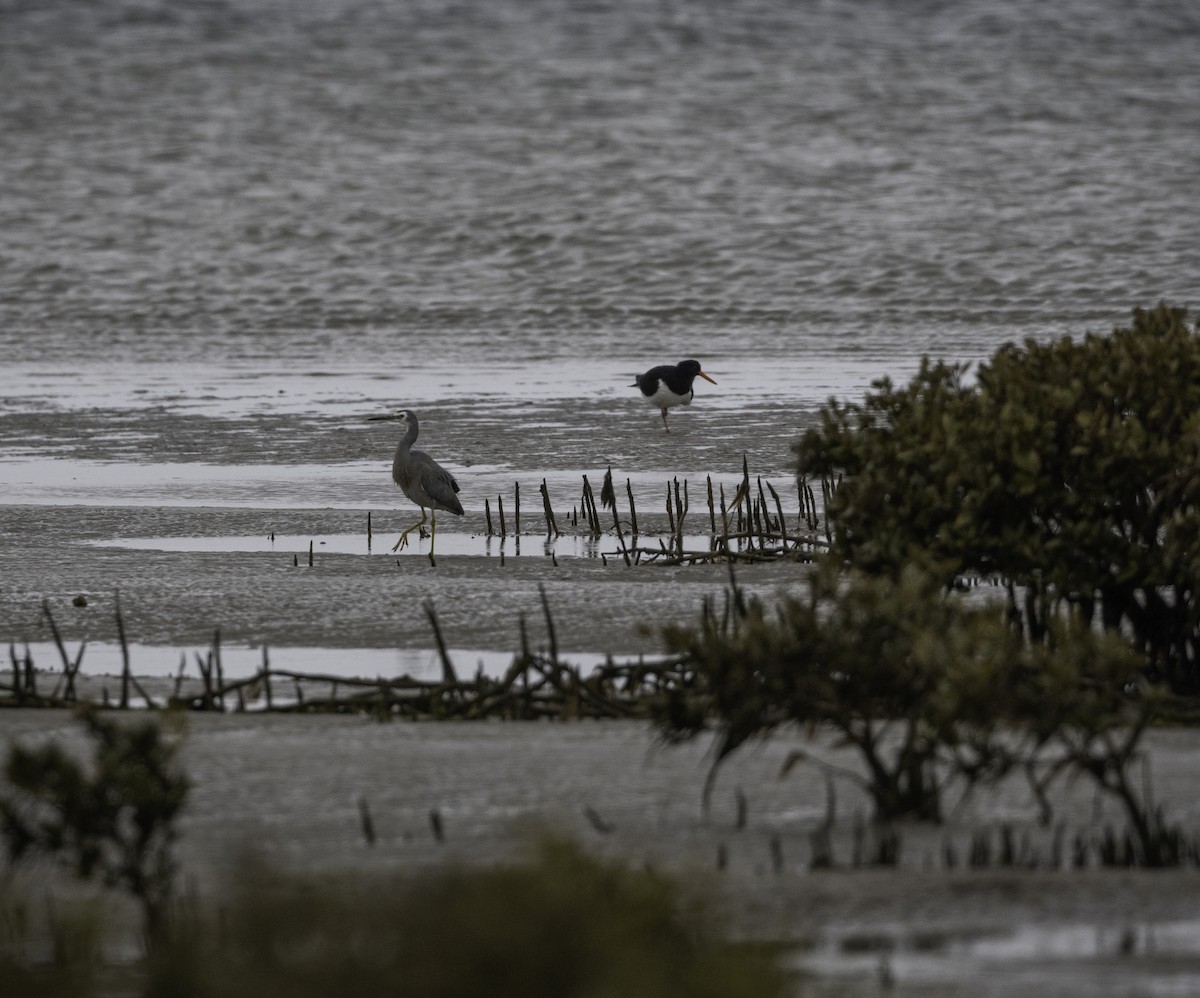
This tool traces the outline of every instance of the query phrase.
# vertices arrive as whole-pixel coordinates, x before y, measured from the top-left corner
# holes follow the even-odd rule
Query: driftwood
[[[156,701],[142,690],[140,699],[130,698],[110,702],[107,695],[90,699],[74,685],[45,694],[36,687],[38,674],[27,651],[22,657],[10,645],[11,673],[0,676],[0,707],[70,708],[89,701],[115,709],[171,708],[192,711],[251,711],[281,713],[362,713],[410,719],[586,719],[649,717],[651,705],[661,701],[668,691],[689,682],[678,660],[608,661],[584,675],[579,668],[545,651],[517,653],[502,677],[487,676],[480,672],[470,678],[417,679],[407,675],[369,679],[265,667],[252,676],[219,681],[207,658],[200,658],[199,679],[190,680],[195,689],[184,690],[182,675],[175,677],[175,692]]]
[[[172,693],[156,701],[131,674],[126,653],[119,701],[112,703],[105,689],[101,697],[88,700],[77,691],[84,644],[73,660],[59,641],[64,670],[51,694],[38,691],[38,675],[28,649],[21,656],[11,644],[8,682],[0,674],[0,706],[70,708],[86,701],[117,709],[171,708],[191,711],[303,713],[362,713],[411,719],[525,719],[644,718],[671,692],[693,682],[677,658],[620,662],[610,658],[586,674],[559,656],[554,621],[543,589],[541,601],[549,638],[547,650],[530,649],[523,617],[521,621],[522,645],[502,677],[487,676],[481,672],[462,679],[451,661],[433,605],[425,605],[442,663],[442,677],[433,681],[409,676],[362,678],[273,668],[264,648],[262,667],[252,676],[226,680],[221,663],[221,641],[219,629],[207,654],[195,654],[196,677],[186,679],[187,660],[182,658]],[[131,684],[141,700],[127,695]]]

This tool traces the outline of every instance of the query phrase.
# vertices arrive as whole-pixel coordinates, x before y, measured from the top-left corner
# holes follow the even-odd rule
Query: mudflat
[[[485,528],[473,534],[439,520],[442,547],[474,548],[475,555],[438,554],[436,569],[424,555],[429,541],[415,541],[410,552],[390,553],[397,531],[379,526],[368,549],[365,512],[342,510],[267,510],[191,507],[96,507],[10,506],[3,509],[5,542],[0,551],[0,615],[8,641],[48,641],[51,635],[41,618],[45,599],[65,640],[111,642],[117,640],[116,605],[118,597],[128,640],[145,644],[183,647],[210,642],[217,628],[229,644],[270,645],[272,662],[286,668],[289,645],[332,649],[434,647],[428,607],[437,614],[446,642],[453,647],[515,652],[520,646],[520,617],[525,616],[530,641],[543,645],[550,639],[539,590],[544,590],[560,650],[620,655],[661,654],[658,625],[697,618],[704,598],[718,596],[730,580],[726,565],[625,567],[615,535],[606,535],[579,556],[572,552],[590,543],[573,535],[547,547],[544,534],[487,538]],[[808,569],[793,562],[738,567],[737,579],[749,589],[767,591],[800,583]],[[194,551],[106,545],[127,538],[188,539]],[[313,537],[313,565],[307,551],[279,550],[269,536]],[[327,552],[322,537],[356,537],[361,553]],[[225,550],[225,537],[258,538],[258,551]],[[134,663],[158,671],[163,662]],[[163,653],[168,669],[178,659]]]
[[[416,869],[439,862],[488,863],[519,860],[541,830],[571,836],[598,855],[637,866],[649,864],[701,884],[732,934],[790,943],[793,963],[810,975],[808,994],[878,994],[882,973],[896,995],[1007,995],[1030,986],[1038,993],[1064,995],[1192,994],[1200,978],[1200,877],[1195,869],[1168,871],[1050,868],[1056,831],[1034,823],[1032,804],[1019,781],[965,801],[943,826],[899,825],[900,863],[894,868],[872,867],[867,860],[876,831],[864,824],[866,801],[851,784],[839,780],[832,801],[822,772],[804,764],[781,776],[784,762],[797,747],[819,752],[827,762],[854,769],[854,757],[826,740],[790,730],[730,759],[718,775],[707,810],[700,796],[711,759],[709,740],[667,748],[645,723],[383,722],[352,716],[189,715],[180,759],[195,785],[182,824],[180,854],[186,876],[203,890],[231,874],[242,855],[257,854],[284,868],[327,871]],[[1147,742],[1157,796],[1169,813],[1194,826],[1198,819],[1192,778],[1200,755],[1200,735],[1190,731],[1155,731]],[[65,711],[0,711],[0,741],[54,739],[82,748],[80,727]],[[1120,818],[1077,784],[1056,798],[1056,822],[1071,836],[1099,831]],[[1022,843],[1028,868],[966,868],[969,844],[985,829],[997,853],[1001,827]],[[813,832],[826,824],[831,830],[832,869],[813,870]],[[370,810],[376,839],[368,845],[360,818],[363,801]]]

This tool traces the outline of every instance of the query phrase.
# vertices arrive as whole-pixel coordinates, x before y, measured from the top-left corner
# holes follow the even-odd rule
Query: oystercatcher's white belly
[[[660,380],[657,390],[651,395],[644,397],[648,403],[660,408],[668,408],[680,405],[689,405],[694,395],[691,389],[682,395],[675,393]]]

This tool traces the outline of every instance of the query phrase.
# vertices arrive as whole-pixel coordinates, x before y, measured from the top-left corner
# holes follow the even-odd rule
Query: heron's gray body
[[[410,410],[398,410],[388,415],[368,417],[377,421],[398,421],[405,431],[396,449],[392,471],[393,479],[407,497],[422,509],[422,519],[416,524],[404,531],[393,550],[403,547],[410,532],[424,524],[433,511],[432,525],[436,529],[435,511],[441,510],[461,516],[465,512],[456,494],[461,490],[453,475],[424,452],[413,447],[419,432],[417,416]]]
[[[462,516],[464,512],[457,495],[460,488],[452,474],[440,465],[425,452],[412,448],[418,433],[418,424],[415,416],[410,412],[407,419],[408,430],[396,449],[391,476],[407,497],[420,507],[444,510]]]

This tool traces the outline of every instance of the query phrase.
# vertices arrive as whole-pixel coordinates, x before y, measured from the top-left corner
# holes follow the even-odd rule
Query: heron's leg
[[[428,511],[422,506],[422,516],[421,520],[409,527],[401,534],[399,539],[392,549],[393,552],[402,549],[407,543],[408,535],[414,530],[422,526],[428,520]]]
[[[661,410],[661,415],[665,428],[665,432],[669,433],[668,416],[668,411],[666,407],[662,407]]]
[[[434,548],[436,532],[436,509],[431,512],[430,540],[429,557],[432,564],[434,557]]]

